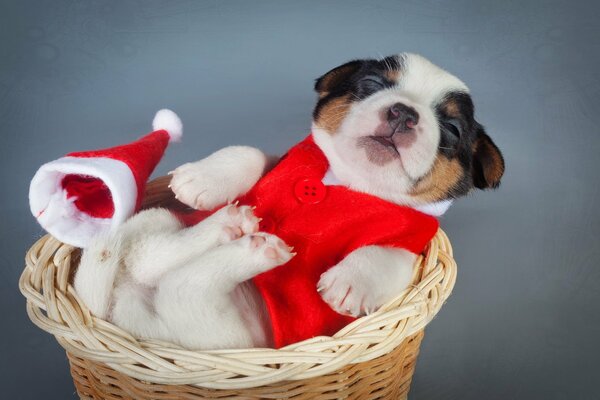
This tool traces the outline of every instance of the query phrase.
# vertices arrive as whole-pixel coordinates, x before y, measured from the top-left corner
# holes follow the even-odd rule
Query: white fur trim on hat
[[[182,135],[183,131],[182,122],[178,115],[171,110],[167,109],[160,109],[156,114],[153,120],[152,125],[154,131],[159,130],[164,130],[168,132],[170,138],[169,142],[177,142],[181,140]]]
[[[138,195],[136,182],[133,173],[125,163],[121,161],[104,157],[92,158],[64,157],[45,164],[40,167],[31,181],[29,193],[30,210],[44,229],[62,242],[79,247],[86,247],[91,239],[101,233],[114,229],[134,213]],[[112,218],[99,218],[93,217],[79,210],[73,203],[75,198],[67,198],[67,194],[62,185],[62,181],[65,176],[71,174],[91,176],[98,178],[104,182],[110,191],[114,207],[114,213]]]

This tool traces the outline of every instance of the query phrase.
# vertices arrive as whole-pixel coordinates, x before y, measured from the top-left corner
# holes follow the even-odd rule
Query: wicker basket
[[[27,314],[37,326],[54,335],[67,352],[76,389],[81,398],[91,399],[279,399],[403,399],[407,396],[425,326],[434,317],[450,294],[455,283],[456,269],[451,247],[445,234],[440,230],[417,261],[419,268],[415,268],[414,285],[376,312],[353,322],[332,337],[318,337],[278,349],[250,349],[201,351],[190,351],[169,343],[152,340],[137,340],[116,326],[94,317],[78,298],[70,283],[79,260],[79,250],[63,243],[48,235],[37,241],[26,254],[26,265],[19,282],[20,291],[27,297]],[[167,177],[149,183],[145,206],[157,205],[177,206],[165,187]]]

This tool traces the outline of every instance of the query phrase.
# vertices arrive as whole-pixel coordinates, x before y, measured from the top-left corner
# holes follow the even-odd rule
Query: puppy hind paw
[[[239,206],[236,204],[230,204],[218,211],[223,231],[222,242],[226,242],[238,239],[243,236],[257,232],[258,230],[260,219],[254,215],[252,207],[246,206]]]
[[[250,254],[256,261],[256,264],[262,266],[267,270],[276,266],[285,264],[297,254],[293,252],[293,248],[288,246],[281,239],[274,235],[266,233],[259,232],[249,235],[247,235],[240,239],[243,243],[243,244],[249,248]]]

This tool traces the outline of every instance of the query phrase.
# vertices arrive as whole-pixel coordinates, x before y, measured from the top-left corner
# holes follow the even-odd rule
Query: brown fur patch
[[[398,82],[400,71],[398,70],[386,70],[383,75],[389,80],[393,82]]]
[[[459,106],[456,102],[452,100],[448,100],[442,107],[447,116],[454,117],[458,117],[462,114],[461,113]]]
[[[482,135],[474,142],[472,149],[475,156],[481,165],[484,179],[487,187],[495,188],[499,185],[501,177],[503,176],[505,168],[503,157],[495,145],[487,135]]]
[[[486,172],[486,180],[492,184],[492,186],[497,186],[500,180],[503,175],[505,167],[504,166],[504,161],[496,151],[491,152],[492,157],[493,161],[492,160],[492,165]]]
[[[332,134],[336,133],[341,124],[345,118],[351,105],[350,95],[346,95],[335,98],[323,105],[319,111],[316,121],[318,126]]]
[[[438,155],[429,174],[420,180],[413,189],[411,195],[420,200],[428,202],[436,201],[447,198],[452,189],[457,185],[464,176],[465,172],[460,162],[456,159],[449,159],[442,155]]]

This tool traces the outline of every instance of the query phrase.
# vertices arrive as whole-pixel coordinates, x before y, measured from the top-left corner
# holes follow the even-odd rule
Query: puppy
[[[280,346],[318,334],[331,334],[355,317],[370,313],[402,292],[410,283],[417,254],[438,228],[432,217],[442,215],[454,199],[477,189],[497,188],[504,171],[504,161],[497,147],[474,117],[474,106],[465,83],[418,55],[405,53],[378,60],[354,60],[331,70],[316,81],[317,103],[313,113],[312,134],[280,160],[251,147],[235,146],[225,148],[198,162],[186,164],[174,170],[170,186],[180,201],[197,210],[211,210],[192,221],[162,209],[143,211],[126,222],[117,232],[98,239],[84,251],[74,284],[77,292],[96,316],[109,320],[138,337],[168,340],[192,349]],[[392,235],[396,229],[404,228],[407,244],[399,246]],[[342,257],[328,256],[327,248],[343,248]],[[296,256],[288,244],[301,246]],[[371,235],[355,241],[354,233]],[[221,206],[240,198],[240,204]]]

